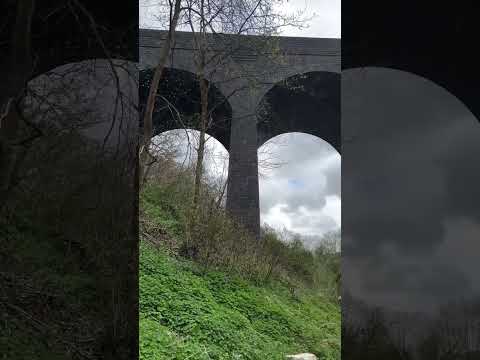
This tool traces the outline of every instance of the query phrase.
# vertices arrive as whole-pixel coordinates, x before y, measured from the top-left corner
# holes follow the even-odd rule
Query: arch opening
[[[340,74],[329,72],[310,72],[292,76],[277,84],[269,90],[260,103],[257,109],[257,135],[259,147],[272,138],[283,133],[296,132],[302,132],[316,136],[326,141],[340,153],[341,149],[340,132]]]
[[[341,165],[341,156],[329,143],[314,135],[298,132],[292,132],[278,135],[270,139],[258,149],[259,167],[259,195],[261,223],[265,226],[273,228],[280,232],[299,235],[306,247],[313,249],[321,243],[325,235],[329,233],[335,233],[340,234],[341,218],[341,183],[340,179]]]
[[[190,72],[173,68],[165,68],[160,82],[153,116],[154,136],[169,130],[184,128],[199,129],[199,124],[198,115],[201,111],[201,107],[199,82],[197,76]],[[232,115],[232,109],[227,99],[214,84],[208,83],[209,88],[208,107],[212,120],[207,131],[220,142],[228,150],[230,143],[230,127]],[[154,69],[140,70],[139,95],[140,113],[143,114],[149,91],[149,87],[154,73]],[[143,116],[140,116],[140,126],[142,126]]]

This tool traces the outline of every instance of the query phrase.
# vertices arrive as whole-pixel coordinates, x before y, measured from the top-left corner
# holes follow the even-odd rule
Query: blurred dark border
[[[382,67],[400,70],[421,76],[441,86],[463,102],[476,118],[480,120],[480,60],[478,43],[480,4],[475,1],[442,2],[438,1],[368,1],[343,0],[342,5],[342,70],[369,67]],[[467,351],[462,344],[473,343],[478,340],[462,338],[462,332],[453,328],[449,330],[457,342],[449,355],[440,339],[441,329],[434,331],[425,340],[420,353],[414,354],[404,347],[401,341],[394,341],[389,336],[390,326],[385,316],[390,310],[369,305],[360,299],[345,298],[351,291],[350,284],[343,282],[342,297],[342,359],[480,359],[480,351]],[[360,208],[349,201],[348,194],[342,193],[342,231],[351,232],[349,226],[356,215],[354,209]],[[342,250],[342,272],[355,272],[355,265],[348,260],[348,248]],[[342,184],[348,176],[357,177],[354,171],[362,172],[361,167],[353,170],[342,162]],[[422,318],[413,316],[407,333],[425,325]],[[478,314],[478,299],[471,304],[472,314]],[[362,324],[352,324],[347,318],[362,319],[368,319]],[[342,119],[342,133],[352,125]],[[374,263],[378,254],[372,253],[369,260]],[[445,308],[455,314],[456,307],[452,305]],[[405,229],[395,229],[392,222],[391,234]],[[372,223],[370,234],[375,237],[375,227]],[[368,212],[369,203],[365,203],[364,211]],[[479,214],[480,206],[472,204],[472,208],[477,207]],[[472,322],[480,324],[479,317]],[[415,307],[413,296],[411,308]],[[458,189],[459,192],[473,189]],[[348,150],[343,154],[348,158]],[[356,244],[357,249],[363,244]],[[364,237],[369,234],[360,234]],[[417,226],[422,226],[420,221]]]
[[[480,103],[478,99],[478,83],[480,79],[479,52],[477,48],[478,38],[478,16],[480,9],[478,2],[465,0],[453,2],[425,1],[378,1],[362,2],[347,0],[342,2],[342,69],[346,69],[370,66],[386,67],[406,71],[427,78],[448,90],[466,104],[476,117],[480,118]]]
[[[121,1],[61,0],[44,1],[22,0],[4,0],[0,6],[0,98],[2,115],[10,102],[11,119],[5,118],[0,133],[2,142],[0,152],[3,161],[12,149],[18,149],[23,163],[19,161],[9,188],[1,191],[0,239],[0,359],[134,359],[138,357],[138,201],[135,139],[118,152],[123,156],[102,156],[100,146],[67,127],[54,133],[51,127],[43,127],[22,117],[21,104],[29,80],[63,65],[96,59],[113,59],[138,63],[138,1],[127,0]],[[18,14],[34,5],[31,22]],[[134,94],[131,99],[122,99],[127,103],[136,101]],[[138,125],[131,118],[133,133]],[[31,29],[26,30],[26,23],[31,23]],[[21,128],[14,124],[22,121]]]

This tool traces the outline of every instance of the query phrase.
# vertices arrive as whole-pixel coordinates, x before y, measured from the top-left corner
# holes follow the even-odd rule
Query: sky
[[[259,164],[269,160],[280,165],[269,170],[260,169],[260,176],[259,180],[261,221],[280,230],[284,227],[290,231],[310,237],[319,237],[329,231],[334,231],[340,228],[341,222],[341,201],[340,186],[341,158],[337,151],[329,144],[316,136],[302,133],[290,133],[280,135],[270,140],[259,149]]]
[[[294,13],[298,11],[302,11],[305,17],[309,19],[307,22],[307,27],[303,29],[300,29],[292,27],[286,28],[282,31],[282,35],[287,36],[312,37],[331,38],[341,38],[341,0],[290,0],[278,7],[279,12]]]
[[[291,133],[274,138],[259,149],[259,162],[263,163],[266,158],[274,158],[275,162],[282,163],[280,167],[268,170],[259,169],[261,175],[259,181],[260,194],[261,222],[280,230],[284,228],[302,235],[308,239],[309,246],[316,244],[324,233],[340,229],[341,223],[340,176],[340,155],[327,143],[321,139],[307,134]],[[288,0],[277,11],[287,13],[303,12],[305,17],[311,18],[303,29],[285,28],[282,32],[282,36],[341,38],[341,12],[339,0]],[[220,175],[228,165],[228,154],[221,144],[212,138],[210,154],[207,159],[208,166],[213,174]],[[158,11],[157,0],[141,0],[140,5],[140,28],[161,28],[161,24],[155,18],[155,11]]]

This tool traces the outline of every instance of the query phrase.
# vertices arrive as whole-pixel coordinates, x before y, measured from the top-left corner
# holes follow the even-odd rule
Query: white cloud
[[[278,11],[285,14],[290,14],[302,11],[304,16],[311,19],[306,23],[307,28],[301,29],[290,27],[284,29],[282,33],[283,36],[317,37],[320,38],[341,38],[341,0],[290,0],[285,2],[281,5],[277,6]]]
[[[262,216],[262,222],[266,223],[275,229],[280,230],[284,228],[291,229],[292,225],[291,224],[291,217],[283,211],[288,208],[288,205],[280,203],[273,206],[269,209],[267,213]]]
[[[337,227],[340,228],[341,226],[341,200],[338,196],[334,195],[328,195],[326,198],[326,204],[323,209],[323,212],[334,219],[335,222]]]
[[[259,161],[265,160],[264,157],[274,155],[277,162],[284,163],[280,167],[270,170],[267,177],[259,178],[260,196],[261,222],[281,230],[284,226],[287,230],[310,236],[320,236],[326,232],[340,228],[341,223],[340,180],[340,155],[326,142],[311,135],[299,133],[290,133],[278,136],[265,144],[269,149],[267,156],[260,147],[259,156]]]

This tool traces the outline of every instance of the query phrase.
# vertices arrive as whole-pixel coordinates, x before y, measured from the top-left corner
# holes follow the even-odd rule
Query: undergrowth
[[[187,226],[191,204],[188,180],[181,176],[166,183],[149,183],[140,194],[141,233],[140,258],[140,354],[141,360],[160,359],[284,359],[287,354],[310,352],[322,359],[340,359],[341,316],[337,296],[337,274],[339,270],[339,256],[306,250],[299,242],[283,243],[274,232],[265,232],[261,241],[252,238],[229,220],[223,211],[209,208],[213,201],[206,201],[200,205],[200,224],[191,235]],[[185,244],[195,251],[184,252]]]
[[[175,258],[146,241],[142,241],[140,248],[140,358],[144,360],[159,359],[284,359],[286,354],[308,351],[314,353],[321,359],[338,359],[340,355],[340,312],[338,306],[319,297],[313,292],[304,291],[300,297],[292,297],[288,289],[280,283],[259,286],[239,277],[212,270],[205,271],[192,261]]]
[[[169,182],[151,183],[140,192],[140,231],[146,240],[160,245],[172,253],[191,259],[205,268],[217,268],[230,273],[239,274],[252,281],[261,284],[274,280],[285,283],[294,292],[307,288],[317,289],[320,295],[336,302],[339,294],[340,258],[339,253],[333,253],[320,247],[312,251],[307,250],[299,238],[286,242],[273,229],[263,228],[261,240],[254,238],[237,223],[231,220],[223,208],[212,207],[212,196],[205,189],[203,202],[199,204],[197,212],[193,215],[190,192],[191,187],[186,174],[181,174]],[[195,216],[197,220],[192,224],[191,218]]]

